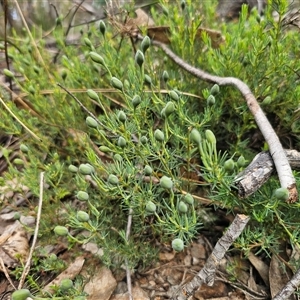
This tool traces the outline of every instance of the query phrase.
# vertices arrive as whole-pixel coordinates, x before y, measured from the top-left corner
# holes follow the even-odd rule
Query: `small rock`
[[[132,288],[132,295],[133,299],[140,300],[150,300],[150,299],[147,294],[144,290],[137,286]],[[125,294],[118,294],[114,295],[109,299],[112,300],[128,300],[128,293],[123,293]],[[100,299],[102,300],[102,298],[97,298]]]
[[[126,282],[122,281],[120,282],[118,282],[117,286],[114,292],[115,295],[120,294],[125,294],[128,290],[128,288]]]
[[[117,285],[117,283],[110,270],[106,268],[101,268],[89,281],[85,286],[84,291],[89,295],[88,298],[90,300],[109,300],[111,296]]]

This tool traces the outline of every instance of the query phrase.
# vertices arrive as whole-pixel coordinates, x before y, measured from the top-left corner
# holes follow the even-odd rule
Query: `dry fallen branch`
[[[40,191],[38,208],[36,224],[33,240],[29,255],[27,261],[25,265],[19,282],[18,289],[20,289],[23,287],[26,277],[28,274],[30,270],[31,262],[33,254],[36,244],[38,236],[39,230],[40,221],[41,217],[43,200],[44,180],[44,172],[40,172]]]
[[[300,282],[300,269],[299,269],[292,278],[282,289],[272,300],[281,300],[288,299],[296,289],[298,289]]]
[[[296,186],[296,182],[287,158],[277,135],[269,122],[250,89],[244,82],[237,78],[231,77],[221,77],[212,75],[195,67],[188,64],[169,49],[169,47],[164,44],[157,41],[152,41],[153,45],[157,46],[163,50],[167,56],[171,58],[175,63],[188,72],[197,77],[208,82],[215,83],[221,86],[232,85],[240,91],[247,103],[248,107],[253,115],[255,120],[267,143],[277,171],[280,182],[282,188],[287,188],[289,191],[289,195],[288,202],[292,203],[297,201],[298,197],[298,194]],[[143,39],[140,35],[139,39]]]
[[[240,173],[236,176],[235,180],[236,184],[235,184],[238,189],[238,196],[241,198],[247,198],[255,192],[269,179],[272,174],[274,170],[274,163],[270,153],[266,151],[267,152],[262,152],[256,155],[250,164]],[[292,169],[300,169],[300,153],[295,150],[284,150],[287,158]]]
[[[247,215],[238,214],[223,236],[220,239],[215,246],[212,253],[207,260],[203,268],[192,280],[192,281],[180,287],[173,292],[171,299],[176,300],[185,300],[192,296],[197,289],[200,288],[203,283],[205,283],[211,286],[213,285],[215,276],[216,270],[221,260],[224,256],[226,252],[233,243],[239,236],[242,232],[250,219]]]

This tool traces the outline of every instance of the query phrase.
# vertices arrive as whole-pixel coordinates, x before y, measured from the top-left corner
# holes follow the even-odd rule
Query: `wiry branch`
[[[281,187],[289,189],[289,195],[288,202],[292,203],[298,200],[298,193],[296,187],[296,182],[287,158],[277,135],[262,110],[253,94],[247,84],[237,78],[231,77],[221,77],[212,75],[195,67],[190,65],[169,49],[169,47],[164,44],[157,41],[152,41],[153,45],[160,47],[165,53],[171,59],[182,68],[193,75],[205,81],[215,83],[221,86],[231,85],[238,89],[245,99],[249,109],[253,115],[256,122],[265,139],[268,144],[278,175],[280,181]]]

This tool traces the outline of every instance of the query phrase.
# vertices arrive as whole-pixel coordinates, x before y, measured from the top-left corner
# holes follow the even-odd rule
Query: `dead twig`
[[[272,300],[283,300],[289,298],[295,290],[299,287],[300,283],[300,269],[299,269],[292,278],[281,290]]]
[[[0,264],[1,268],[4,273],[6,278],[14,289],[16,290],[16,288],[12,281],[8,272],[6,268],[2,258],[0,256]]]
[[[178,288],[174,287],[172,293],[171,300],[185,300],[192,296],[197,289],[200,288],[203,283],[205,283],[210,286],[212,286],[214,282],[216,270],[221,260],[229,248],[242,232],[250,219],[247,215],[238,214],[223,236],[220,239],[215,246],[212,252],[201,271],[196,274],[192,280],[192,281]]]
[[[125,259],[126,271],[126,277],[127,281],[128,295],[129,300],[133,300],[132,291],[131,274],[129,264],[127,258]],[[130,207],[128,215],[128,219],[126,231],[126,240],[128,240],[130,235],[131,229],[132,219],[133,209],[131,208]]]
[[[42,209],[43,199],[44,178],[44,172],[40,172],[40,187],[39,200],[37,216],[36,224],[33,239],[32,245],[29,254],[28,258],[24,267],[24,269],[22,273],[18,287],[18,290],[22,288],[24,284],[26,277],[30,271],[31,261],[37,240],[39,230],[39,226],[40,222]]]
[[[296,202],[298,198],[298,192],[296,186],[296,182],[287,158],[278,137],[258,103],[256,99],[247,84],[237,78],[231,77],[221,77],[210,74],[189,64],[175,54],[168,46],[160,42],[153,40],[152,44],[162,49],[168,57],[172,59],[179,66],[191,74],[205,81],[217,84],[220,86],[232,85],[240,91],[246,101],[249,109],[253,115],[255,120],[267,143],[277,171],[280,182],[282,188],[287,188],[289,191],[289,197],[287,201],[290,203]],[[139,35],[138,38],[142,39],[143,37]]]

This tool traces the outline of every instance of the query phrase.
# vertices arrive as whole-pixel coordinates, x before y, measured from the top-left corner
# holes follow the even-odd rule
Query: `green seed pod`
[[[20,150],[24,153],[28,153],[29,149],[28,148],[25,144],[21,143],[23,144],[20,144]]]
[[[126,121],[127,117],[124,111],[120,111],[117,113],[117,117],[119,121],[124,123]]]
[[[167,83],[167,82],[169,79],[169,75],[167,71],[165,70],[162,75],[162,78],[165,83]]]
[[[36,91],[34,87],[31,85],[28,87],[28,92],[29,90],[30,94],[34,95]]]
[[[118,177],[112,174],[111,173],[108,177],[107,181],[111,184],[114,185],[118,185],[119,181]]]
[[[140,139],[140,141],[142,144],[146,144],[148,142],[148,138],[146,136],[142,136]]]
[[[149,165],[147,165],[144,167],[144,171],[143,171],[146,176],[150,176],[152,174],[153,170]]]
[[[99,23],[99,29],[102,35],[105,36],[106,28],[106,26],[103,20],[102,19]]]
[[[90,165],[86,164],[80,164],[79,168],[79,172],[84,175],[89,175],[93,173],[93,169]]]
[[[196,144],[199,145],[201,142],[201,136],[199,132],[196,128],[193,128],[190,133],[190,140]]]
[[[152,85],[152,80],[150,76],[146,74],[144,77],[144,83],[150,85]]]
[[[120,136],[118,139],[118,143],[117,141],[118,146],[122,148],[126,147],[127,142],[126,141],[124,137]]]
[[[24,165],[24,161],[23,160],[19,158],[15,158],[13,161],[13,164],[18,165]]]
[[[92,43],[89,38],[84,38],[84,41],[85,45],[91,48],[93,47]]]
[[[101,146],[100,145],[99,150],[105,153],[108,153],[112,151],[109,147],[105,146]]]
[[[263,100],[262,105],[268,105],[272,102],[272,98],[269,96],[268,96]]]
[[[85,164],[90,167],[92,171],[93,174],[95,171],[95,169],[91,164],[87,163]]]
[[[233,160],[234,159],[229,159],[225,161],[224,166],[225,171],[230,172],[232,172],[234,170],[234,166],[235,164]]]
[[[73,173],[77,173],[78,171],[78,167],[76,167],[76,166],[71,164],[70,166],[69,164],[68,170]]]
[[[121,90],[123,89],[123,85],[121,81],[117,78],[116,77],[112,77],[111,80],[111,85],[115,88]]]
[[[149,37],[150,36],[145,36],[142,41],[141,44],[141,48],[143,52],[144,54],[149,47],[150,47],[151,41]]]
[[[89,194],[83,191],[79,191],[76,196],[78,200],[83,201],[88,201],[89,197]]]
[[[92,60],[96,63],[100,64],[104,66],[105,64],[103,57],[101,56],[97,53],[93,51],[89,53],[90,56]]]
[[[284,201],[288,200],[289,196],[289,192],[287,188],[279,188],[275,190],[274,195],[278,200],[284,200]]]
[[[93,100],[98,101],[100,100],[97,93],[93,90],[92,89],[88,89],[87,92],[88,96]]]
[[[168,117],[171,114],[175,111],[175,106],[173,102],[171,101],[167,102],[167,103],[164,109],[164,116]]]
[[[184,248],[184,243],[181,239],[177,238],[172,241],[172,246],[173,250],[177,251],[178,252],[182,251]]]
[[[185,202],[181,201],[180,200],[178,207],[179,212],[184,213],[186,213],[188,209],[188,208]]]
[[[207,104],[210,105],[214,105],[215,103],[215,97],[213,95],[209,95],[209,97],[207,99]]]
[[[185,202],[191,205],[195,204],[194,203],[194,199],[192,195],[188,193],[183,197],[183,198]]]
[[[90,219],[89,214],[84,211],[78,211],[76,217],[79,222],[86,222]]]
[[[171,91],[170,91],[169,95],[171,99],[175,100],[173,101],[178,101],[179,100],[179,96],[177,92],[173,90]]]
[[[67,228],[63,226],[56,226],[54,229],[55,234],[56,234],[60,236],[64,236],[68,235],[69,232]]]
[[[145,59],[144,57],[144,54],[139,50],[137,50],[135,57],[135,61],[139,66],[140,68],[143,64]]]
[[[73,283],[71,279],[65,278],[66,279],[62,279],[60,285],[60,287],[59,285],[61,291],[65,292],[73,287]]]
[[[156,206],[152,201],[148,201],[146,205],[146,211],[152,213],[154,213],[156,210]]]
[[[30,292],[28,289],[19,289],[21,290],[17,290],[13,292],[11,296],[11,300],[25,300],[30,297],[34,297]]]
[[[210,91],[211,95],[215,95],[219,93],[220,91],[219,85],[215,84],[214,84]]]
[[[173,183],[172,179],[166,176],[162,176],[160,180],[160,186],[165,189],[172,189],[173,187]]]
[[[16,212],[13,217],[14,220],[20,220],[21,216],[22,215],[18,212]]]
[[[206,138],[211,144],[215,145],[216,143],[216,139],[214,133],[210,130],[206,130],[205,133]]]
[[[3,71],[4,75],[10,78],[14,78],[14,76],[13,72],[12,72],[9,70],[5,68]]]
[[[92,128],[98,128],[99,126],[98,122],[93,118],[89,116],[86,118],[86,122],[87,126],[91,127]]]
[[[124,161],[123,160],[123,157],[119,154],[117,152],[114,156],[114,160],[120,162]]]
[[[52,253],[51,253],[49,257],[50,260],[53,261],[57,261],[58,259],[56,254]]]
[[[244,157],[244,156],[241,155],[238,159],[237,162],[237,166],[240,167],[244,167],[246,163],[246,161]]]
[[[164,134],[161,130],[157,129],[156,129],[154,133],[154,136],[157,141],[162,142],[164,141]]]
[[[135,95],[132,99],[132,104],[135,109],[141,102],[141,97],[139,95]]]

